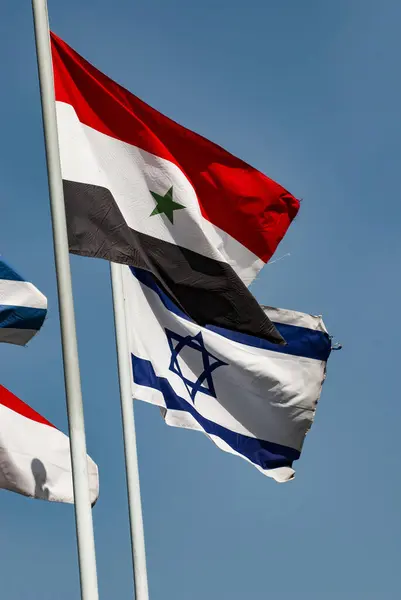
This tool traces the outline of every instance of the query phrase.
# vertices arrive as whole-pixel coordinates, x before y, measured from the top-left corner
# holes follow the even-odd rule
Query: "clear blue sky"
[[[226,147],[284,185],[303,201],[300,214],[275,256],[292,255],[266,268],[252,289],[260,302],[324,315],[328,327],[345,348],[332,356],[315,423],[307,439],[294,482],[279,486],[239,459],[223,453],[199,433],[167,428],[155,408],[139,404],[136,411],[151,600],[241,600],[250,598],[284,600],[396,600],[401,595],[401,489],[399,469],[400,385],[400,200],[401,135],[400,32],[401,4],[396,0],[286,0],[205,0],[196,3],[185,0],[72,0],[65,2],[49,1],[52,28],[95,65],[161,111]],[[49,317],[40,335],[25,349],[1,346],[1,382],[66,431],[66,419],[51,230],[30,2],[3,2],[0,22],[1,94],[0,192],[1,196],[0,251],[49,297]],[[123,459],[108,264],[75,256],[72,261],[88,446],[100,469],[101,493],[94,514],[101,599],[132,598],[132,586]],[[28,499],[1,491],[0,580],[4,600],[71,600],[79,597],[73,508]]]

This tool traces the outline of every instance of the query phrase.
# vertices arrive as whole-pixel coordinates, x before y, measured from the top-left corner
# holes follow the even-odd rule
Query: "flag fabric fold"
[[[170,425],[202,431],[221,449],[246,459],[265,474],[280,482],[289,480],[294,476],[293,462],[299,458],[306,433],[312,424],[326,371],[326,364],[331,348],[331,341],[321,318],[293,311],[270,308],[263,308],[288,343],[284,347],[272,344],[263,339],[217,327],[201,327],[188,318],[162,291],[149,272],[139,269],[123,267],[123,277],[127,327],[133,372],[132,397],[160,406],[166,422]]]
[[[0,385],[0,488],[18,493],[29,497],[58,502],[70,503],[74,502],[69,438],[33,409],[10,392],[4,386]],[[88,455],[88,468],[90,495],[92,506],[96,501],[99,494],[99,483],[97,466]]]
[[[150,271],[163,290],[185,314],[202,326],[213,325],[261,337],[275,343],[283,343],[282,337],[247,288],[260,269],[271,257],[298,210],[299,202],[284,188],[214,143],[185,128],[158,112],[100,72],[55,35],[51,36],[58,129],[70,251],[79,255],[103,258]]]
[[[24,346],[33,338],[43,325],[47,312],[47,299],[33,284],[23,278],[10,266],[0,258],[0,342],[2,342]]]

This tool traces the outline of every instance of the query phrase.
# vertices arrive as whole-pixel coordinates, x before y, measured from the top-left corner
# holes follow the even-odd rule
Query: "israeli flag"
[[[265,311],[287,342],[287,346],[278,346],[252,336],[212,326],[202,327],[190,320],[157,285],[151,274],[143,270],[123,266],[123,279],[128,337],[132,361],[132,391],[133,397],[159,406],[167,424],[202,431],[221,449],[244,458],[265,474],[280,482],[288,481],[294,477],[293,462],[299,458],[305,436],[312,424],[326,371],[326,363],[331,350],[330,338],[321,318],[297,312],[266,307]]]
[[[23,346],[27,344],[31,339],[40,329],[45,319],[47,312],[47,299],[33,284],[25,280],[11,267],[0,258],[0,342],[4,342]]]

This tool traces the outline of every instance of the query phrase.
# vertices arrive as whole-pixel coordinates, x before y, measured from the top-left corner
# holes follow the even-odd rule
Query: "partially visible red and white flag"
[[[9,490],[30,497],[43,499],[51,501],[70,503],[74,503],[69,438],[38,413],[0,384],[0,488]],[[88,455],[88,467],[90,495],[92,505],[97,501],[99,491],[98,467]]]

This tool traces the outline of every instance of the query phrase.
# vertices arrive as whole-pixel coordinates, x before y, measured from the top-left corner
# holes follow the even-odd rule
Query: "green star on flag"
[[[171,223],[173,224],[173,216],[174,211],[185,208],[186,207],[178,203],[173,200],[173,187],[171,187],[164,196],[158,194],[154,192],[150,192],[156,202],[156,208],[152,212],[150,216],[153,216],[159,214],[165,214]]]

